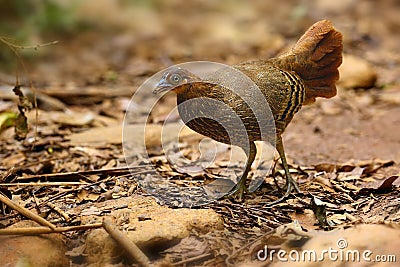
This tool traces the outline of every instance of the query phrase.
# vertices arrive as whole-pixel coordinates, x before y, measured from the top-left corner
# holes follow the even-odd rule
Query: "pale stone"
[[[343,57],[343,63],[339,68],[340,78],[338,82],[338,85],[345,88],[370,88],[374,86],[377,79],[377,74],[372,65],[365,60],[357,56],[344,54]]]

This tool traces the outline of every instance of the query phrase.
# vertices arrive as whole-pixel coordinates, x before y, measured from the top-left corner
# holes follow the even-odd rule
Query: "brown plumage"
[[[335,83],[339,78],[338,68],[342,61],[342,34],[334,29],[330,21],[324,20],[316,23],[311,27],[307,31],[290,51],[276,58],[242,63],[232,66],[234,70],[240,71],[246,75],[257,85],[271,110],[273,116],[269,116],[267,111],[261,119],[264,125],[275,125],[276,132],[260,131],[260,112],[258,102],[262,102],[259,96],[254,96],[252,91],[242,87],[239,91],[207,81],[203,81],[188,71],[180,68],[173,68],[165,73],[154,91],[156,93],[169,90],[177,92],[178,109],[183,121],[192,129],[217,141],[242,147],[248,157],[245,170],[236,187],[232,192],[241,198],[245,189],[245,181],[257,151],[254,142],[262,140],[266,141],[276,139],[276,148],[280,155],[286,176],[287,186],[286,194],[279,201],[289,194],[294,186],[296,192],[300,191],[296,183],[290,175],[284,152],[281,135],[297,111],[305,104],[313,103],[316,97],[330,98],[336,95],[336,88]],[[223,71],[213,75],[217,78],[219,74],[222,79],[228,79],[233,76],[225,75]],[[254,109],[258,114],[256,118]]]

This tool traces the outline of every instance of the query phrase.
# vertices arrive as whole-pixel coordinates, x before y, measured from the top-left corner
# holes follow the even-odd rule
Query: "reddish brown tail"
[[[286,70],[294,70],[303,80],[306,87],[306,92],[304,104],[308,104],[314,102],[316,97],[322,97],[329,98],[336,95],[336,87],[335,83],[339,78],[338,68],[342,62],[342,51],[343,47],[342,38],[342,34],[334,29],[330,21],[326,20],[322,20],[312,25],[289,52],[271,60],[280,67]]]

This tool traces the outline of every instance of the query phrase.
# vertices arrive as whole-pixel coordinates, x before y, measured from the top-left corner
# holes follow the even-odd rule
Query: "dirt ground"
[[[263,244],[273,244],[282,248],[288,245],[289,237],[282,235],[273,237],[284,225],[300,236],[306,232],[311,239],[325,232],[353,230],[361,233],[344,234],[349,242],[357,243],[357,236],[366,234],[357,226],[369,223],[379,227],[388,226],[390,230],[377,228],[365,229],[376,244],[371,249],[383,247],[382,253],[399,255],[395,235],[399,235],[400,209],[399,179],[400,169],[400,37],[400,4],[396,0],[382,1],[345,0],[341,1],[215,1],[156,1],[80,1],[72,13],[87,26],[62,33],[31,32],[29,41],[42,44],[57,40],[57,44],[40,47],[33,52],[20,51],[27,68],[18,67],[18,78],[23,87],[22,93],[32,100],[35,94],[39,108],[26,111],[29,129],[26,137],[16,141],[13,124],[22,125],[14,118],[9,125],[0,120],[0,191],[17,203],[61,228],[99,222],[108,214],[117,217],[116,225],[124,224],[123,215],[115,213],[118,207],[135,209],[131,203],[137,203],[136,221],[151,221],[150,214],[164,212],[187,219],[190,230],[167,241],[139,245],[154,264],[161,266],[279,266],[279,261],[262,262],[255,260],[255,252]],[[344,60],[338,85],[338,95],[330,99],[318,99],[316,103],[302,108],[285,131],[283,138],[290,168],[304,193],[292,195],[285,201],[271,208],[264,204],[281,196],[272,177],[274,173],[282,185],[282,169],[279,163],[256,193],[247,195],[242,204],[225,199],[201,207],[217,213],[223,224],[216,219],[208,226],[201,218],[213,215],[175,214],[176,210],[140,198],[149,196],[147,191],[137,185],[126,166],[122,143],[122,123],[132,95],[149,77],[171,65],[191,61],[212,61],[230,65],[240,62],[273,57],[289,49],[309,26],[320,19],[329,19],[344,36]],[[230,149],[226,148],[211,168],[195,175],[179,171],[167,162],[162,146],[150,136],[158,134],[166,116],[176,105],[175,95],[165,96],[150,117],[148,157],[162,175],[181,187],[208,182],[217,176]],[[80,230],[63,233],[62,240],[67,258],[54,266],[107,266],[127,266],[133,262],[127,257],[105,252],[102,264],[86,242],[97,243],[92,230]],[[15,84],[15,58],[0,68],[0,118],[18,114],[18,98],[12,90]],[[198,160],[200,156],[197,146],[202,137],[192,132],[182,132],[180,147],[189,159]],[[27,219],[18,210],[0,207],[0,228],[8,228]],[[142,162],[135,158],[138,170],[134,175],[149,175]],[[147,114],[131,118],[131,123],[145,123]],[[167,123],[174,124],[180,120],[176,114]],[[393,230],[393,238],[379,238]],[[123,228],[128,232],[139,225]],[[7,51],[9,47],[2,45],[0,49]],[[152,221],[162,220],[156,215]],[[67,6],[69,1],[58,1]],[[191,227],[198,222],[200,228]]]

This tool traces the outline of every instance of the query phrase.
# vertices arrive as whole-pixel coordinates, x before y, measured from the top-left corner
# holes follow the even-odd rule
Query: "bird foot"
[[[290,176],[289,175],[288,182],[288,190],[290,186],[293,186],[294,191],[297,193],[301,193],[301,191],[298,185],[294,179]],[[289,193],[290,195],[290,192]]]
[[[290,194],[292,191],[293,188],[296,193],[301,193],[301,191],[298,186],[296,182],[289,176],[290,178],[288,179],[287,188],[287,189],[284,195],[280,198],[274,201],[267,203],[266,206],[272,206],[276,204],[280,203],[286,199]]]
[[[272,206],[279,203],[283,202],[290,194],[292,190],[292,185],[290,182],[287,187],[287,189],[284,195],[280,198],[274,201],[268,203],[264,206]]]
[[[225,199],[232,199],[236,202],[243,202],[244,197],[244,193],[248,193],[249,192],[245,185],[243,185],[240,183],[238,183],[233,189],[224,196]]]

